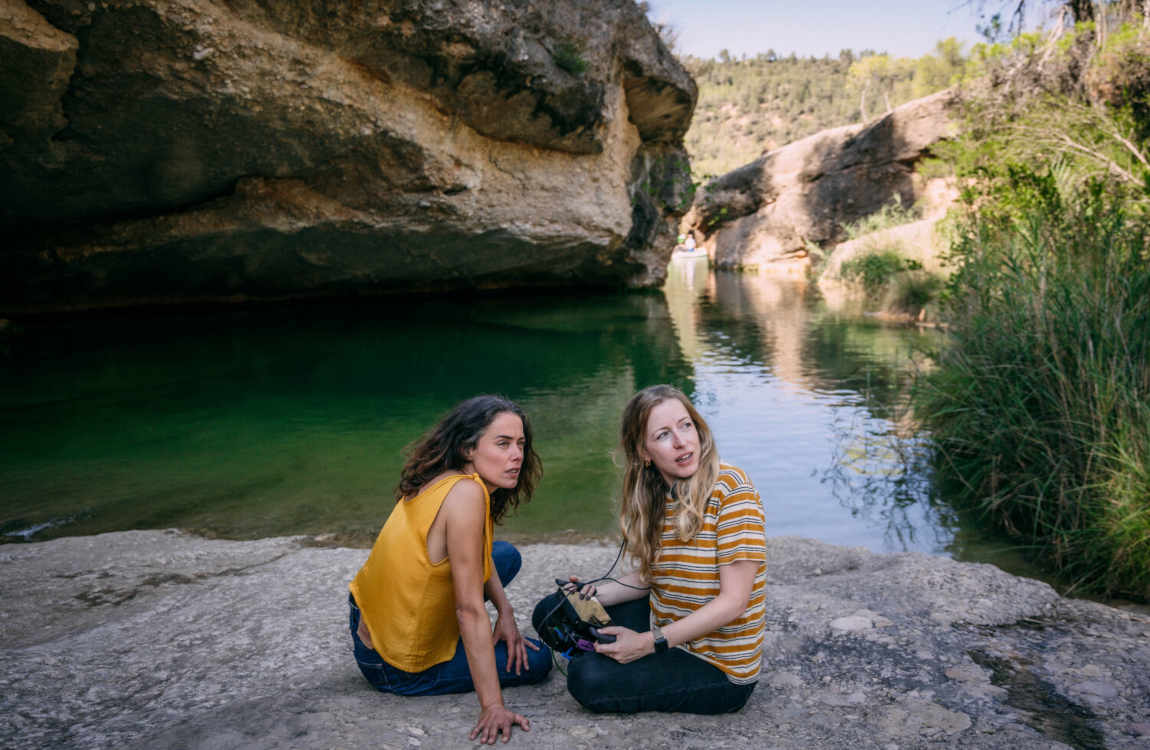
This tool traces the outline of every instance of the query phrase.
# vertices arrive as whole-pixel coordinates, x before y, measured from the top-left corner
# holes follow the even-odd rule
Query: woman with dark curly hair
[[[414,445],[395,491],[396,505],[380,532],[367,561],[350,584],[350,626],[356,660],[364,676],[377,690],[404,695],[430,695],[476,691],[482,711],[470,737],[491,745],[501,733],[506,741],[514,724],[528,731],[530,720],[505,708],[500,687],[541,682],[552,664],[548,647],[522,637],[504,589],[521,567],[520,553],[507,542],[492,542],[493,525],[518,504],[529,500],[541,473],[541,461],[533,448],[530,424],[518,405],[500,396],[481,395],[460,403]],[[499,615],[492,633],[484,599],[492,601]]]

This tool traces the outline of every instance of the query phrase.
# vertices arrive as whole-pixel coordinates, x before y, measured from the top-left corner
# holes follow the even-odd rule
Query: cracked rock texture
[[[307,537],[241,542],[208,540],[173,531],[134,531],[0,547],[0,746],[14,750],[52,748],[463,748],[478,711],[473,694],[409,699],[374,692],[351,659],[345,585],[366,557],[367,550],[319,547]],[[513,736],[515,746],[553,748],[714,747],[815,748],[1145,748],[1150,736],[1150,618],[1136,612],[1061,597],[1044,583],[1008,575],[994,567],[913,554],[888,556],[793,538],[770,539],[766,669],[744,710],[718,718],[683,715],[594,716],[578,708],[555,669],[541,686],[505,690],[507,704],[532,718],[532,731]],[[523,546],[524,569],[507,590],[526,632],[533,603],[550,590],[557,574],[601,575],[616,554],[610,546],[535,545]]]
[[[703,244],[718,268],[752,267],[789,272],[805,269],[810,244],[825,248],[845,239],[844,227],[875,212],[897,198],[907,207],[936,191],[938,186],[916,174],[915,166],[933,144],[956,133],[956,93],[948,90],[904,104],[873,123],[849,125],[824,131],[769,152],[757,160],[715,179],[698,193],[681,226],[705,238]]]
[[[645,286],[661,282],[690,184],[683,143],[697,89],[632,0],[500,0],[377,0],[356,4],[305,0],[7,0],[0,8],[0,217],[6,240],[0,254],[0,312],[76,309],[133,304],[530,285]]]

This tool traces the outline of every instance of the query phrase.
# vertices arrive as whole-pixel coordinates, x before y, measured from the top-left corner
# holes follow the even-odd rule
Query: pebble
[[[1098,697],[1104,699],[1112,699],[1118,697],[1118,691],[1116,687],[1110,683],[1097,680],[1091,680],[1078,683],[1072,686],[1072,691]]]
[[[802,687],[803,682],[800,676],[790,672],[777,672],[770,675],[767,679],[768,684],[775,688],[784,689],[790,689]]]
[[[976,665],[963,665],[949,668],[945,670],[945,675],[951,679],[961,682],[976,682],[985,681],[988,679],[986,674],[982,668]]]
[[[873,628],[872,620],[866,617],[855,615],[849,616],[841,617],[831,621],[830,628],[834,631],[842,633],[853,632],[859,632]]]

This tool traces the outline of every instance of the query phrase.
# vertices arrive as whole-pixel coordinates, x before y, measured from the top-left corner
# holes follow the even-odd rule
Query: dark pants
[[[380,691],[411,696],[469,692],[475,690],[467,662],[466,654],[461,638],[452,658],[421,672],[413,673],[398,669],[385,662],[376,651],[367,648],[357,635],[361,611],[349,593],[350,616],[349,623],[357,663],[368,682]],[[508,653],[506,643],[501,641],[494,646],[496,667],[501,687],[538,683],[545,678],[552,666],[551,653],[547,646],[531,639],[541,650],[527,649],[528,665],[518,674],[507,671]],[[521,568],[521,556],[517,549],[507,542],[495,541],[492,548],[492,557],[496,573],[504,587],[510,582]]]
[[[672,648],[661,654],[651,654],[628,664],[622,664],[602,654],[577,652],[568,665],[567,680],[568,690],[579,703],[592,712],[632,713],[650,711],[720,714],[740,710],[754,690],[755,684],[739,685],[732,684],[721,670],[684,650]],[[649,631],[649,596],[607,607],[612,623],[639,632]],[[538,622],[558,604],[560,594],[556,592],[541,600],[533,613],[533,622]]]

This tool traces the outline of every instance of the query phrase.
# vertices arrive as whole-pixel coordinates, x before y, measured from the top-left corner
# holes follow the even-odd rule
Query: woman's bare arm
[[[484,540],[487,512],[481,488],[473,480],[463,480],[456,483],[445,499],[440,512],[445,514],[447,553],[450,561],[456,614],[468,664],[481,709],[480,717],[470,737],[491,745],[501,733],[506,738],[510,737],[512,725],[517,724],[529,730],[529,720],[504,708],[496,667],[490,619],[484,604],[484,584],[483,577],[485,549]]]
[[[641,598],[649,593],[649,588],[643,581],[638,571],[619,576],[616,580],[605,580],[581,586],[581,592],[587,595],[596,597],[603,606],[609,606]],[[579,585],[579,579],[571,575],[572,583]]]
[[[484,588],[485,595],[495,606],[497,613],[497,619],[493,632],[494,644],[501,640],[506,643],[508,654],[506,669],[518,675],[525,669],[529,669],[527,649],[538,651],[539,647],[523,637],[515,620],[514,610],[504,590],[498,575],[494,568]]]
[[[737,618],[746,610],[753,587],[755,576],[761,563],[756,561],[741,560],[719,566],[720,588],[719,595],[689,615],[666,626],[662,630],[669,646],[676,646],[711,632]],[[596,645],[596,651],[611,657],[622,663],[633,661],[654,652],[654,635],[650,632],[639,633],[620,626],[613,626],[602,629],[604,633],[616,635],[615,643]]]

